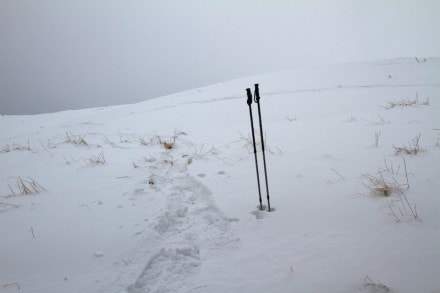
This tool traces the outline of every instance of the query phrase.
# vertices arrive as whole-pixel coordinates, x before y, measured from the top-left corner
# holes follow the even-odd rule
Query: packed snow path
[[[142,239],[153,253],[140,275],[134,283],[128,287],[128,292],[169,292],[177,290],[182,291],[189,290],[194,279],[200,268],[202,260],[219,248],[223,249],[236,240],[230,234],[229,221],[219,210],[214,203],[209,189],[185,172],[177,172],[170,168],[163,174],[153,173],[149,178],[148,183],[154,195],[166,198],[166,205],[150,225],[153,232]]]

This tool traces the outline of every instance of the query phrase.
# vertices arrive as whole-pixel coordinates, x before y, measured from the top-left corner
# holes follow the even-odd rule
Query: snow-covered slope
[[[387,60],[280,72],[245,78],[164,97],[136,104],[32,116],[0,116],[0,292],[383,292],[440,292],[440,122],[440,58]],[[266,138],[269,187],[273,212],[258,211],[258,196],[248,108],[244,91],[255,83],[260,83],[264,133]],[[420,150],[416,154],[396,153],[400,147]],[[262,157],[259,151],[260,175],[262,171]]]

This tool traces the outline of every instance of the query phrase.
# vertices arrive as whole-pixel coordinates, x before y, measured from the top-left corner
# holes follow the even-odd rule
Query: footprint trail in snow
[[[152,233],[145,238],[145,245],[156,243],[156,252],[148,259],[144,268],[134,283],[127,287],[128,293],[153,292],[167,292],[174,291],[177,287],[181,290],[190,289],[197,274],[200,270],[202,262],[214,250],[231,246],[237,240],[230,231],[230,222],[217,207],[211,197],[212,193],[209,189],[185,172],[181,173],[169,169],[165,174],[153,174],[149,181],[157,196],[164,196],[167,200],[165,208],[161,211],[158,217],[151,221],[150,226]]]

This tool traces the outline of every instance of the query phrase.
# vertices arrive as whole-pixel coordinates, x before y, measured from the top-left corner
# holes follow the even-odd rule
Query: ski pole
[[[255,84],[254,99],[254,100],[258,105],[259,124],[260,130],[261,141],[263,157],[264,170],[265,176],[266,189],[267,195],[268,209],[269,213],[271,211],[270,204],[269,190],[268,186],[267,171],[265,155],[265,144],[263,136],[262,119],[260,105],[260,97],[258,84]]]
[[[246,89],[247,93],[247,103],[249,107],[250,118],[251,124],[252,135],[254,152],[256,169],[258,187],[260,210],[263,210],[262,201],[261,195],[259,174],[257,156],[256,146],[254,130],[253,122],[252,107],[251,109],[252,99],[252,95],[251,90],[252,89],[248,88]]]

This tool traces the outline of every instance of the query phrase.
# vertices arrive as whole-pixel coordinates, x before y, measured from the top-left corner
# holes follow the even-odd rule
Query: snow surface
[[[416,59],[407,58],[286,71],[240,79],[135,104],[31,116],[0,116],[0,292],[386,292],[440,292],[440,58]],[[245,88],[260,84],[270,195],[273,212],[259,211],[255,169]],[[386,196],[375,194],[372,177],[383,179],[396,189]],[[395,147],[412,147],[419,133],[421,151],[414,155],[395,152]],[[28,188],[34,187],[38,194],[21,195],[17,184],[21,178]],[[413,101],[414,105],[390,107],[392,103]],[[164,148],[164,142],[173,144],[171,149]],[[263,170],[259,151],[260,175]],[[254,104],[255,126],[258,117]],[[262,187],[264,204],[266,193]]]

